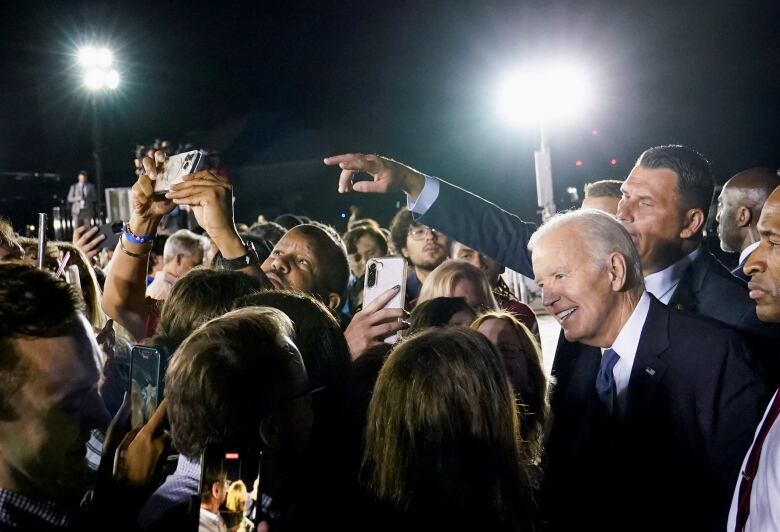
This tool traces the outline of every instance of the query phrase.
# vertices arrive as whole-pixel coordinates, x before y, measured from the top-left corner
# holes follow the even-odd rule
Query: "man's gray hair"
[[[614,216],[596,209],[580,209],[556,215],[541,226],[531,237],[527,246],[531,252],[541,239],[553,231],[568,225],[575,225],[580,234],[579,238],[571,244],[584,246],[588,251],[594,263],[601,264],[612,252],[618,252],[625,258],[627,266],[627,281],[626,286],[630,288],[644,286],[640,259],[635,246],[628,232]]]
[[[166,264],[175,259],[177,255],[181,254],[191,256],[195,255],[199,252],[202,256],[210,244],[205,238],[187,229],[180,229],[171,235],[165,242],[163,254],[163,260]]]

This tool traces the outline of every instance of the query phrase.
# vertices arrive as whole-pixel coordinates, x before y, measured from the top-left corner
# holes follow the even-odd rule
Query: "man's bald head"
[[[738,173],[726,182],[718,199],[718,210],[717,219],[719,223],[718,232],[721,242],[722,250],[730,252],[740,252],[752,243],[758,240],[756,228],[764,204],[769,196],[780,184],[780,178],[777,171],[770,168],[756,167]]]
[[[760,238],[760,244],[748,259],[744,267],[744,272],[751,277],[749,284],[749,296],[756,301],[758,318],[765,322],[780,322],[780,255],[776,250],[780,244],[780,186],[769,197],[766,202],[757,227]]]

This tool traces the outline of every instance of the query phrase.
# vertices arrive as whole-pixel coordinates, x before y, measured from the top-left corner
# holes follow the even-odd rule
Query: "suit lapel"
[[[661,381],[667,369],[667,363],[659,357],[669,348],[669,324],[670,310],[651,295],[650,307],[647,318],[643,327],[629,382],[625,419],[630,420],[641,421],[656,395],[658,385]]]

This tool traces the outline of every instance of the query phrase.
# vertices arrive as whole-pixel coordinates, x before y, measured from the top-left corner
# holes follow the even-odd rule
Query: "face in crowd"
[[[91,327],[81,315],[68,335],[49,338],[19,338],[12,340],[14,348],[21,357],[25,375],[23,382],[9,402],[9,411],[0,415],[0,471],[14,479],[14,491],[42,496],[54,500],[73,500],[83,494],[88,482],[85,458],[85,446],[92,428],[104,427],[109,423],[108,414],[98,393],[98,381],[100,374],[98,349]]]
[[[355,241],[355,252],[348,255],[350,268],[354,276],[360,279],[365,273],[366,265],[369,260],[383,255],[381,247],[375,238],[369,234],[365,234]]]
[[[744,272],[752,277],[749,283],[750,296],[757,304],[756,310],[759,319],[766,322],[780,322],[780,188],[776,188],[764,205],[757,227],[760,238],[760,244],[750,256],[745,265]]]
[[[718,222],[717,231],[720,241],[722,250],[729,253],[737,253],[741,252],[742,246],[742,237],[739,226],[737,224],[739,214],[737,212],[740,207],[738,193],[735,189],[724,186],[718,198],[716,220]]]
[[[641,293],[643,285],[635,251],[626,234],[613,218],[597,211],[574,211],[559,218],[555,223],[541,229],[532,238],[533,268],[537,284],[542,288],[544,306],[559,322],[567,340],[599,347],[610,346],[622,326],[622,317],[626,319],[634,307],[626,303]],[[583,241],[591,241],[591,246],[572,245]]]
[[[504,319],[492,318],[483,321],[477,330],[485,336],[497,349],[501,353],[503,361],[514,390],[525,394],[532,395],[530,373],[527,359],[537,354],[526,352],[528,341],[524,342],[510,322]]]
[[[467,246],[457,241],[453,241],[450,255],[452,259],[459,260],[463,260],[483,270],[485,273],[491,286],[495,286],[498,281],[501,274],[505,271],[504,267],[490,258]]]
[[[331,309],[339,308],[341,300],[341,294],[346,287],[348,276],[348,263],[344,253],[333,249],[324,249],[327,244],[336,247],[336,243],[325,243],[325,233],[319,239],[307,232],[306,226],[298,226],[288,231],[278,242],[267,259],[261,264],[261,268],[275,288],[297,290],[311,295],[321,300]]]
[[[447,253],[446,248],[448,240],[446,236],[439,232],[424,225],[418,224],[411,224],[408,231],[405,245],[401,250],[402,255],[410,260],[413,266],[426,271],[431,271],[441,264],[447,257]]]
[[[680,199],[678,189],[678,174],[673,170],[665,168],[647,169],[637,164],[632,170],[621,188],[623,196],[618,205],[617,217],[628,231],[638,251],[645,275],[662,270],[676,260],[679,247],[678,243],[684,232],[689,239],[693,234],[688,228],[684,229],[685,211],[680,208]]]

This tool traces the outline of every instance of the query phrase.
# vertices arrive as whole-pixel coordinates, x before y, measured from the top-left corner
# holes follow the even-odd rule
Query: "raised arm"
[[[136,341],[144,338],[147,319],[151,310],[151,304],[145,297],[147,267],[153,239],[161,218],[176,206],[167,198],[154,196],[154,180],[158,167],[165,159],[161,151],[153,160],[149,158],[144,159],[145,174],[140,175],[132,188],[133,196],[133,210],[127,228],[134,237],[128,238],[123,234],[113,254],[109,271],[105,281],[102,306],[105,313],[128,331]],[[140,239],[148,242],[139,243]]]
[[[135,339],[143,339],[151,305],[145,295],[148,257],[151,250],[151,240],[156,233],[161,218],[177,205],[188,205],[192,207],[196,220],[214,241],[225,259],[229,260],[247,257],[246,264],[240,271],[259,278],[268,283],[256,259],[246,248],[235,227],[232,207],[233,201],[232,186],[228,180],[206,171],[186,176],[184,182],[174,185],[165,196],[154,195],[154,181],[165,157],[164,152],[157,152],[155,159],[145,158],[143,162],[145,173],[140,176],[133,187],[134,199],[133,212],[128,227],[131,234],[123,234],[112,258],[111,267],[106,280],[103,298],[103,308],[106,314],[128,330]],[[139,240],[147,240],[143,243],[133,242]]]
[[[353,191],[367,193],[384,193],[400,190],[404,191],[412,202],[423,201],[429,181],[437,181],[438,188],[433,198],[426,198],[425,203],[433,202],[421,211],[416,207],[411,209],[418,221],[432,227],[528,277],[534,278],[527,244],[536,227],[482,198],[442,180],[427,177],[420,172],[401,163],[377,155],[347,154],[324,159],[326,165],[341,167],[338,191],[342,193]],[[369,174],[374,180],[354,182],[354,177],[359,173]]]

